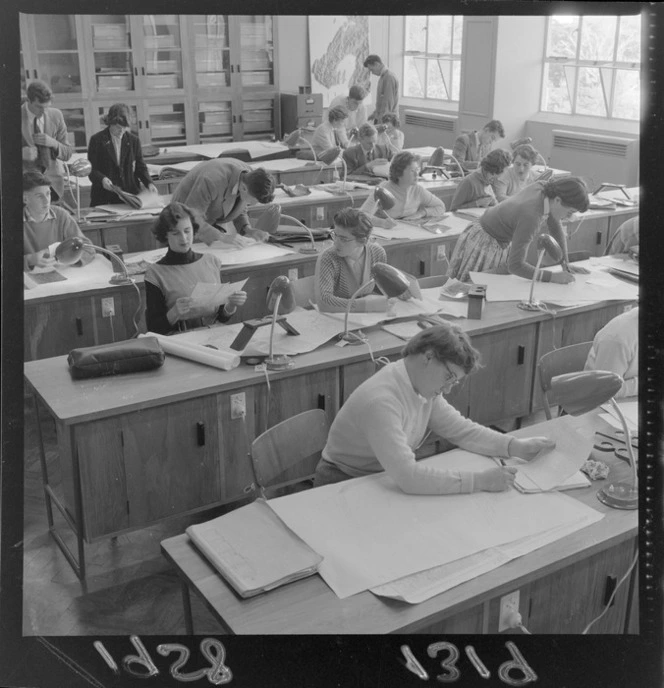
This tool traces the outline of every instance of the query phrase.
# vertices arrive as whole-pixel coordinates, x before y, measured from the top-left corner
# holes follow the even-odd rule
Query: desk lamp
[[[533,296],[535,283],[539,277],[541,263],[546,252],[557,262],[560,262],[563,257],[562,251],[556,240],[552,238],[549,234],[541,233],[537,238],[538,257],[535,269],[531,283],[529,298],[527,302],[525,301],[518,303],[518,307],[524,310],[534,311],[543,310],[542,302],[534,301]]]
[[[275,278],[271,284],[268,292],[267,301],[268,310],[272,310],[271,328],[269,346],[269,356],[265,363],[268,370],[284,370],[293,366],[294,362],[286,355],[274,356],[273,351],[273,342],[275,327],[278,319],[278,315],[284,315],[291,312],[295,306],[295,299],[292,284],[288,277],[282,275]]]
[[[128,275],[126,267],[122,260],[112,252],[106,249],[90,244],[85,243],[80,237],[75,236],[66,239],[57,246],[55,253],[56,260],[64,265],[71,265],[77,262],[81,257],[83,251],[86,246],[91,246],[96,251],[107,255],[119,265],[121,269],[121,274],[115,273],[109,281],[111,284],[118,285],[131,284],[135,281]]]
[[[453,155],[446,153],[442,147],[436,148],[431,156],[420,172],[421,174],[427,170],[433,170],[442,174],[445,178],[450,179],[450,174],[445,165],[445,160],[447,159],[452,161],[456,165],[458,176],[465,177],[465,172],[457,159]]]
[[[558,399],[562,409],[571,415],[580,415],[594,409],[598,406],[609,401],[620,420],[627,448],[631,470],[631,480],[627,482],[613,482],[602,488],[597,494],[599,501],[612,508],[632,510],[638,508],[638,496],[636,463],[632,447],[631,435],[627,422],[614,397],[622,385],[622,378],[614,372],[596,370],[563,374],[551,379],[551,393]]]
[[[351,344],[356,344],[363,343],[367,341],[363,335],[349,332],[348,324],[349,316],[353,304],[359,293],[375,283],[387,298],[392,298],[400,296],[406,292],[410,286],[410,282],[404,273],[398,269],[388,264],[379,262],[374,265],[372,269],[372,277],[355,292],[348,301],[346,308],[344,323],[344,334],[339,338]]]
[[[276,206],[279,208],[279,218],[278,225],[282,219],[291,220],[297,225],[303,228],[307,233],[311,241],[311,245],[300,248],[299,252],[303,254],[315,254],[318,252],[313,235],[313,234],[309,228],[299,220],[292,216],[285,214],[281,214],[281,210],[280,206]]]
[[[316,161],[318,160],[314,149],[312,145],[303,135],[302,129],[298,128],[284,138],[284,144],[290,147],[294,147],[302,143],[306,144],[311,150],[313,156],[313,160]]]
[[[396,202],[395,196],[385,188],[379,186],[374,188],[373,197],[377,204],[374,214],[379,216],[386,216],[384,211],[392,208]]]
[[[592,195],[596,195],[605,190],[619,190],[623,193],[627,200],[633,203],[633,200],[627,191],[624,184],[606,183],[602,183],[598,189]]]
[[[76,218],[79,223],[81,219],[80,212],[80,195],[79,178],[86,177],[91,173],[92,167],[88,159],[80,158],[67,165],[69,175],[74,176],[76,183]]]

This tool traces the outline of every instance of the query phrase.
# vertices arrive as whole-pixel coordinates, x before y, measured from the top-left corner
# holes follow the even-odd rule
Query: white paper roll
[[[171,337],[158,334],[152,332],[148,332],[143,335],[138,336],[147,336],[156,337],[165,352],[169,354],[221,369],[226,370],[230,370],[236,368],[240,363],[240,357],[237,353],[227,350],[215,349],[198,344],[188,342],[186,343],[174,341]]]

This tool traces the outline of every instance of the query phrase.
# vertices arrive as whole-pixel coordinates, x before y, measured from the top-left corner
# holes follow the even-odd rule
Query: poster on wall
[[[370,74],[363,66],[363,61],[369,53],[369,25],[367,16],[340,16],[309,16],[309,46],[311,65],[311,76],[312,92],[323,94],[323,106],[327,107],[336,96],[347,95],[350,87],[355,84],[360,85],[369,93],[370,89]],[[368,95],[365,104],[371,99]]]

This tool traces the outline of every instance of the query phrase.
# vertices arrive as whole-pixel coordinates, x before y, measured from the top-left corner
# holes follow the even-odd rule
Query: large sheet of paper
[[[317,488],[270,501],[271,506],[288,526],[324,558],[319,572],[338,597],[343,598],[414,573],[452,562],[482,551],[579,522],[594,510],[574,499],[556,492],[523,495],[514,490],[497,493],[484,492],[459,495],[432,496],[408,495],[401,491],[388,476],[384,473]],[[462,459],[471,471],[481,464],[480,471],[493,464],[490,460],[464,451]],[[424,460],[430,464],[444,469],[449,459],[446,455],[463,451],[455,450]]]
[[[24,291],[24,300],[28,301],[37,298],[62,294],[77,293],[95,289],[112,287],[109,281],[114,274],[111,264],[108,259],[98,253],[91,262],[84,266],[66,266],[55,262],[54,267],[66,280],[39,284],[29,289]]]
[[[638,434],[638,416],[639,412],[638,405],[638,399],[628,399],[616,402],[626,419],[630,432],[634,435]],[[598,415],[616,429],[622,430],[622,423],[614,408],[609,403],[601,407],[605,412]]]
[[[310,161],[294,158],[281,158],[283,159],[269,160],[261,162],[251,163],[250,166],[255,169],[261,167],[270,172],[280,172],[294,170],[315,170],[318,166],[314,161]]]
[[[533,295],[536,300],[564,306],[569,306],[583,303],[613,300],[638,300],[638,285],[626,282],[616,278],[604,271],[593,267],[586,260],[581,263],[591,270],[589,275],[576,274],[574,282],[567,284],[559,284],[548,282],[536,282]],[[493,274],[484,272],[470,272],[470,277],[474,284],[487,284],[486,300],[490,302],[497,301],[527,301],[529,296],[531,281],[514,275]]]
[[[259,141],[242,141],[240,142],[210,143],[179,146],[168,149],[170,153],[188,153],[200,155],[206,158],[216,158],[228,153],[244,152],[248,153],[249,157],[253,159],[264,157],[289,150],[287,146],[279,142]]]

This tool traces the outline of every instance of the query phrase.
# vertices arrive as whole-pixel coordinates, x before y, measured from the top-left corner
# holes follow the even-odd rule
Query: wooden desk
[[[79,381],[72,380],[64,356],[25,363],[25,379],[39,402],[44,404],[56,423],[64,497],[62,501],[50,492],[45,461],[42,454],[48,512],[52,502],[62,511],[76,534],[81,577],[85,576],[84,543],[138,529],[172,516],[187,514],[247,497],[254,478],[247,454],[251,441],[263,431],[286,418],[309,409],[324,408],[330,421],[349,394],[375,371],[366,346],[337,348],[332,343],[299,357],[291,370],[271,373],[270,398],[268,403],[264,374],[244,365],[231,371],[222,371],[170,356],[159,370]],[[482,355],[486,367],[454,390],[448,399],[467,416],[486,424],[530,413],[537,353],[551,346],[550,330],[542,329],[550,319],[546,314],[522,311],[512,303],[488,303],[485,307],[482,320],[459,320]],[[587,341],[622,307],[619,301],[566,309],[556,317],[556,329],[563,342]],[[404,342],[381,329],[371,329],[369,339],[373,355],[397,358]],[[231,419],[230,395],[236,393],[245,394],[247,414],[245,419]],[[73,566],[79,568],[73,555],[68,555]],[[50,518],[51,533],[57,535]]]
[[[570,496],[606,515],[601,521],[416,605],[412,605],[378,597],[367,591],[340,600],[317,574],[250,599],[241,600],[199,552],[185,533],[161,542],[163,554],[175,568],[182,581],[187,633],[194,634],[188,591],[193,590],[229,634],[286,634],[481,633],[498,633],[500,596],[515,590],[520,590],[520,610],[524,626],[532,633],[581,633],[585,626],[602,611],[610,579],[619,580],[628,569],[637,551],[638,512],[609,509],[595,498],[604,481],[599,481],[590,488],[570,491]],[[592,633],[637,633],[638,597],[635,593],[636,573],[636,568],[618,591],[612,607],[591,629]],[[629,467],[612,454],[594,452],[592,457],[610,464],[609,480],[629,479]],[[608,427],[598,417],[591,418],[588,423],[595,428]]]

